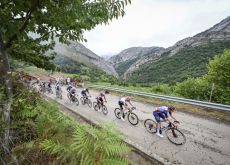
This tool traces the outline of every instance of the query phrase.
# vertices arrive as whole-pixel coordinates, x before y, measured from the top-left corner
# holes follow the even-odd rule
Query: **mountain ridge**
[[[67,57],[73,60],[74,61],[85,64],[86,65],[89,67],[95,67],[105,72],[110,75],[112,75],[116,77],[118,77],[118,75],[112,65],[105,60],[101,57],[96,54],[82,44],[78,42],[70,42],[70,44],[68,45],[63,44],[59,43],[56,43],[54,50],[58,55],[64,57],[62,58]]]
[[[229,40],[230,40],[230,16],[223,20],[213,26],[212,27],[197,34],[192,37],[188,37],[181,40],[177,42],[172,46],[165,49],[164,48],[152,54],[150,52],[150,54],[146,56],[142,56],[138,59],[133,61],[131,65],[130,63],[128,69],[126,66],[125,70],[126,71],[120,72],[124,74],[120,76],[127,80],[128,80],[134,71],[136,71],[141,67],[139,66],[148,65],[155,65],[153,64],[158,62],[157,61],[161,60],[163,56],[167,56],[170,57],[175,55],[179,53],[181,50],[186,49],[192,47],[196,47],[200,46],[214,42]],[[122,63],[116,62],[119,60],[111,61],[115,59],[112,56],[109,60],[113,65],[116,70],[118,71],[117,69],[119,65],[126,65],[124,60],[120,62]],[[128,60],[130,59],[126,59],[126,61]],[[128,48],[129,49],[124,49],[126,50],[130,49]],[[117,56],[116,54],[115,57]],[[152,76],[154,75],[149,75]]]

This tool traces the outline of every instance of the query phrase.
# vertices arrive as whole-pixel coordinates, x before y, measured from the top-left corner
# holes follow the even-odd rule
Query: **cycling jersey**
[[[124,105],[126,101],[126,97],[122,97],[120,100],[121,103],[122,101]]]
[[[103,96],[105,101],[106,101],[105,96],[103,93],[101,93],[96,97],[97,101],[104,103],[103,102]]]
[[[71,90],[72,86],[68,86],[67,89],[68,92]]]
[[[83,89],[81,92],[82,95],[86,95],[86,93],[88,93],[86,89]]]
[[[100,93],[97,98],[103,98],[104,97],[105,99],[105,95],[102,93]]]
[[[72,95],[76,93],[76,89],[75,88],[71,88],[69,92],[70,92]]]

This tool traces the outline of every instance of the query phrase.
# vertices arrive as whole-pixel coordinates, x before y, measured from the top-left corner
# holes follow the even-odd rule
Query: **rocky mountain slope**
[[[156,82],[167,82],[167,77],[170,77],[173,69],[175,73],[174,79],[176,75],[181,78],[177,80],[179,81],[183,80],[190,76],[200,76],[206,72],[206,65],[210,59],[211,59],[217,54],[222,53],[224,49],[230,49],[230,16],[220,22],[209,29],[194,36],[186,38],[178,42],[174,45],[166,49],[160,49],[153,54],[149,54],[144,56],[135,54],[134,57],[138,56],[139,58],[128,65],[126,65],[125,72],[120,72],[125,79],[134,82],[137,80],[141,80],[150,81],[147,83]],[[133,60],[132,53],[128,56],[123,55],[122,57],[117,56],[110,58],[110,60],[118,72],[117,68],[123,64],[125,64],[123,59],[125,56],[125,61]],[[165,74],[157,74],[163,72]]]
[[[60,66],[62,61],[67,61],[71,60],[80,64],[81,63],[89,67],[95,67],[101,70],[102,70],[108,74],[113,76],[118,77],[118,75],[116,72],[114,68],[110,63],[106,61],[101,57],[97,55],[83,45],[77,42],[71,42],[70,45],[60,44],[62,43],[56,43],[54,50],[57,52],[56,63],[57,61]],[[65,58],[67,59],[69,60],[65,60]]]
[[[182,40],[178,42],[174,45],[160,52],[159,52],[157,56],[151,56],[143,58],[137,61],[132,65],[130,67],[125,73],[124,77],[127,77],[132,74],[132,72],[138,69],[140,67],[139,66],[151,64],[157,61],[161,58],[162,55],[166,55],[169,57],[177,54],[180,50],[185,49],[190,47],[194,47],[203,45],[208,44],[212,42],[228,40],[230,39],[230,16],[225,19],[221,21],[221,22],[215,25],[211,28],[192,37],[189,37]]]
[[[108,60],[115,68],[117,72],[120,76],[121,77],[123,77],[124,73],[128,70],[130,66],[140,59],[142,59],[145,57],[150,56],[154,56],[156,55],[161,51],[165,49],[161,47],[131,47],[133,48],[129,48],[122,51],[118,54],[114,56],[113,56]]]

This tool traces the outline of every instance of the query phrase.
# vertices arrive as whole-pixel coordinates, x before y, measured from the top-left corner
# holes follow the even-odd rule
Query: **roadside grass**
[[[230,112],[221,110],[207,108],[181,103],[170,101],[159,99],[142,96],[133,95],[131,94],[127,94],[120,92],[116,92],[110,91],[111,94],[122,96],[131,96],[135,101],[139,101],[147,103],[153,104],[155,107],[164,105],[167,106],[174,106],[176,107],[178,111],[186,113],[200,117],[206,118],[208,119],[212,119],[217,121],[227,123],[225,124],[230,124]],[[101,89],[91,88],[98,91],[101,91]]]

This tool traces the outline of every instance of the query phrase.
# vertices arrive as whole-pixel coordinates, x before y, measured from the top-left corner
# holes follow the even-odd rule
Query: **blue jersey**
[[[158,111],[162,112],[163,113],[167,113],[168,107],[164,106],[160,107]]]
[[[167,106],[162,106],[157,110],[156,109],[155,113],[159,114],[163,113],[167,119],[168,116],[168,110],[167,112],[168,108]]]

